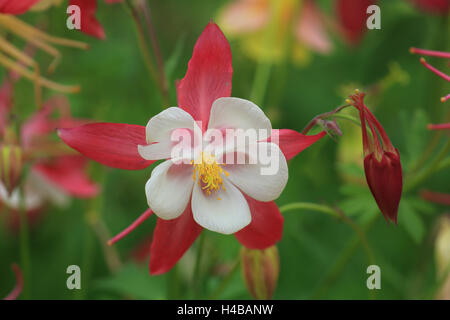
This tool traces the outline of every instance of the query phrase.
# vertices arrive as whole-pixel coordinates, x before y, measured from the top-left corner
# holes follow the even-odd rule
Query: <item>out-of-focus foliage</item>
[[[206,231],[199,285],[191,284],[198,241],[168,275],[150,277],[147,270],[148,254],[144,263],[137,261],[133,250],[151,234],[156,220],[150,218],[132,234],[115,245],[120,261],[105,255],[104,243],[100,243],[95,225],[100,219],[106,228],[106,239],[126,227],[147,208],[144,186],[154,166],[142,171],[114,170],[91,164],[92,177],[103,186],[100,196],[93,200],[75,200],[66,208],[50,207],[30,229],[31,273],[31,297],[38,299],[96,299],[119,298],[154,299],[202,297],[251,298],[238,271],[234,273],[225,289],[214,295],[222,280],[234,265],[241,249],[235,238]],[[299,66],[288,60],[272,66],[269,80],[261,106],[272,120],[273,127],[301,130],[315,115],[335,109],[356,87],[368,93],[368,105],[374,112],[400,153],[406,178],[409,171],[421,169],[420,159],[434,133],[426,131],[426,123],[443,123],[449,106],[438,101],[449,89],[449,85],[424,68],[408,50],[411,46],[450,51],[450,23],[447,17],[422,13],[402,0],[381,0],[380,4],[382,15],[382,29],[368,31],[358,46],[350,48],[333,34],[334,49],[327,55],[314,55],[307,65]],[[106,32],[106,40],[100,41],[67,29],[65,4],[22,16],[28,23],[43,25],[52,35],[85,41],[91,45],[88,51],[61,48],[63,59],[51,78],[59,82],[81,84],[82,92],[69,96],[73,116],[104,121],[145,125],[151,116],[176,103],[174,81],[183,77],[196,39],[206,25],[227,2],[202,0],[184,1],[179,0],[153,1],[149,4],[164,58],[171,91],[170,105],[163,105],[155,85],[146,72],[130,15],[123,4],[107,5],[99,0],[98,18]],[[366,185],[361,164],[347,156],[352,149],[352,138],[360,143],[360,131],[344,120],[339,120],[344,136],[336,141],[325,138],[290,161],[288,185],[277,202],[280,207],[291,202],[302,201],[336,205],[366,233],[367,242],[373,254],[373,263],[381,267],[383,288],[375,293],[378,299],[434,298],[439,284],[435,266],[434,243],[439,218],[448,208],[428,203],[419,198],[420,188],[450,193],[450,175],[448,169],[432,176],[405,193],[400,205],[397,227],[384,221]],[[355,241],[355,232],[340,220],[313,211],[303,210],[286,212],[283,239],[278,245],[280,264],[279,280],[273,298],[278,299],[324,298],[329,299],[367,299],[371,294],[366,286],[368,260],[360,244],[346,261],[345,255],[351,252]],[[0,212],[0,297],[5,296],[14,284],[9,264],[20,261],[19,234],[8,228],[6,212]],[[232,96],[249,99],[258,63],[247,57],[240,41],[230,38],[234,68]],[[35,107],[32,82],[19,81],[15,89],[16,117],[23,121]],[[75,264],[82,269],[82,289],[71,291],[66,288],[66,267]],[[322,0],[317,3],[326,14],[333,15],[332,1]],[[401,75],[387,81],[393,63],[401,69]],[[50,62],[48,56],[39,52],[35,59],[44,66]],[[444,70],[447,62],[436,60],[435,64]],[[53,93],[46,89],[43,96],[48,97]]]

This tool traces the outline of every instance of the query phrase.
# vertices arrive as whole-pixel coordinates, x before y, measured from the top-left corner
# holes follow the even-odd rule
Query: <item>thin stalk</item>
[[[21,266],[23,274],[24,281],[23,292],[23,298],[28,301],[31,297],[31,263],[29,243],[29,232],[28,219],[25,204],[25,191],[23,187],[20,187],[19,211],[20,217],[20,246]]]
[[[324,279],[318,287],[312,294],[312,299],[317,299],[321,297],[337,279],[355,253],[361,240],[360,235],[355,235],[347,244],[343,249],[341,253],[334,264],[329,270]],[[365,234],[371,228],[376,220],[377,220],[379,215],[374,215],[374,217],[370,220],[363,226],[362,230]]]
[[[165,102],[167,105],[169,102],[169,94],[167,81],[165,73],[164,61],[162,55],[157,36],[152,19],[148,5],[146,1],[140,1],[139,6],[143,13],[144,17],[147,27],[150,40],[154,53],[155,58],[157,63],[157,67],[159,75],[160,86],[162,90],[162,94]]]
[[[272,70],[272,64],[264,61],[260,61],[257,67],[253,84],[251,91],[250,100],[254,102],[255,104],[260,105],[263,103],[267,86],[270,78],[271,68]]]
[[[272,63],[267,61],[261,54],[258,58],[258,60],[254,78],[250,96],[250,100],[256,104],[261,106],[264,101],[265,94],[269,81],[272,67]],[[268,26],[263,36],[263,40],[262,46],[264,50],[270,49],[273,44],[274,37],[273,30],[274,26],[273,25],[277,23],[276,18],[274,22],[273,20]],[[275,16],[277,11],[275,2],[273,2],[270,7],[270,20]]]
[[[295,203],[291,203],[280,207],[280,212],[283,213],[293,210],[310,210],[319,212],[327,214],[335,218],[341,218],[340,214],[335,210],[332,208],[325,205],[321,205],[313,203],[301,202],[297,202]]]
[[[104,257],[109,270],[111,273],[115,273],[119,271],[122,265],[119,255],[115,247],[110,245],[109,240],[111,236],[108,228],[104,222],[102,218],[103,206],[103,196],[99,196],[90,200],[90,208],[86,211],[85,218],[87,223],[93,230],[98,240],[99,240]],[[105,175],[105,170],[102,169],[95,172],[98,180],[100,184],[104,185]]]
[[[347,120],[359,126],[361,126],[361,124],[358,118],[355,117],[347,114],[337,113],[331,116],[334,119],[340,119]]]
[[[84,242],[83,246],[82,265],[82,279],[84,280],[81,284],[81,290],[75,290],[73,297],[76,300],[84,300],[86,299],[90,281],[89,281],[91,274],[91,267],[93,259],[94,248],[94,244],[92,232],[91,232],[90,228],[84,228],[84,233],[85,233],[83,238]]]
[[[435,131],[435,133],[432,138],[430,142],[427,145],[424,151],[419,159],[415,164],[411,170],[409,172],[410,174],[415,173],[418,169],[423,167],[423,166],[432,154],[435,149],[438,145],[440,141],[440,138],[443,136],[444,132],[442,131]]]
[[[93,229],[101,245],[102,250],[108,267],[111,273],[115,273],[119,271],[122,266],[122,264],[115,246],[111,246],[107,243],[110,238],[110,233],[107,227],[101,218],[99,214],[92,212],[93,217],[93,221],[90,221],[91,226]]]
[[[355,234],[350,243],[344,248],[343,253],[329,273],[324,283],[313,295],[314,298],[319,295],[331,285],[343,269],[351,257],[352,257],[360,242],[363,244],[363,248],[367,259],[367,263],[371,266],[374,262],[374,258],[373,253],[368,243],[365,235],[365,231],[344,214],[340,209],[334,209],[328,206],[311,203],[305,203],[299,202],[285,205],[280,208],[280,212],[284,213],[290,210],[301,209],[307,209],[327,214],[333,217],[341,219],[345,222],[354,230]],[[375,298],[374,297],[371,292],[371,298]]]
[[[311,210],[327,214],[335,218],[337,218],[343,221],[351,227],[354,231],[359,240],[363,243],[363,247],[365,251],[368,263],[373,264],[374,259],[372,251],[369,246],[366,237],[364,233],[358,225],[352,220],[346,216],[342,210],[338,208],[335,209],[325,205],[321,205],[313,203],[297,202],[285,205],[280,208],[280,212],[284,213],[291,210]]]
[[[303,132],[301,133],[306,135],[318,122],[324,118],[326,118],[334,116],[339,112],[345,108],[351,106],[347,104],[347,105],[340,106],[333,110],[332,111],[321,114],[318,115],[311,120],[302,131]]]
[[[161,100],[166,104],[166,98],[164,94],[164,91],[159,80],[158,74],[155,69],[153,64],[149,50],[145,39],[145,35],[144,28],[141,21],[139,17],[139,13],[129,0],[126,0],[124,3],[129,12],[132,16],[135,27],[136,34],[138,39],[138,43],[144,60],[145,65],[148,71],[151,78],[156,85],[161,96]]]
[[[167,283],[167,299],[170,300],[175,300],[180,298],[180,281],[179,268],[177,264],[168,272]]]
[[[199,239],[196,254],[196,259],[194,268],[193,279],[194,297],[197,298],[199,293],[200,285],[199,280],[200,282],[200,276],[201,262],[203,253],[205,238],[205,234],[206,233],[202,232],[199,237]]]

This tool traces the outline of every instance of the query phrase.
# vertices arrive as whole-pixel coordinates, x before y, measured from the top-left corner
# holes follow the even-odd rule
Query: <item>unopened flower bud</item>
[[[381,125],[364,103],[364,98],[365,94],[357,90],[354,95],[350,96],[349,103],[359,110],[362,131],[364,158],[364,167],[367,183],[373,195],[380,210],[388,222],[390,220],[397,224],[398,209],[402,191],[402,169],[398,150],[393,146],[389,138]],[[371,137],[367,132],[366,122],[372,134]]]
[[[279,257],[276,245],[263,250],[254,250],[242,247],[241,252],[241,268],[243,277],[247,288],[250,294],[256,299],[264,300],[272,298],[278,279],[279,271]]]
[[[364,160],[364,169],[367,182],[380,210],[384,214],[385,218],[397,223],[398,207],[402,192],[402,170],[398,150],[394,153],[390,152],[383,152],[381,159],[377,159],[376,155],[372,153],[366,156]]]
[[[11,193],[17,186],[19,182],[22,173],[23,159],[22,154],[22,150],[19,146],[15,145],[4,145],[0,147],[0,180],[3,184],[8,192]]]

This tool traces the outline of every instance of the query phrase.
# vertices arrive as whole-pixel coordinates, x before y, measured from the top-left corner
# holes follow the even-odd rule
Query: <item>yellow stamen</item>
[[[223,181],[222,174],[228,177],[229,173],[223,169],[221,164],[218,164],[214,156],[202,153],[201,154],[201,161],[197,162],[191,161],[191,163],[194,167],[193,174],[193,179],[195,182],[198,177],[198,182],[200,187],[209,195],[213,192],[216,193],[221,189],[226,190],[223,185]],[[216,199],[221,200],[219,197]]]

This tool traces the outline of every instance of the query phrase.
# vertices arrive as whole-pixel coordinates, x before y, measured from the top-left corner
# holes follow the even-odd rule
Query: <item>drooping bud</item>
[[[262,300],[271,299],[277,284],[279,272],[279,257],[276,245],[263,250],[254,250],[242,247],[241,252],[241,269],[245,284],[250,294],[256,299]]]
[[[438,299],[450,299],[450,215],[446,215],[440,219],[440,223],[435,242],[435,256],[438,280],[443,281],[443,285],[440,290],[437,296]]]
[[[359,110],[362,132],[364,156],[364,167],[366,180],[379,208],[388,222],[390,220],[397,224],[398,208],[402,192],[402,171],[399,153],[397,149],[392,145],[389,138],[381,125],[364,103],[364,98],[365,94],[358,91],[346,101]],[[369,135],[366,128],[366,122],[368,125],[372,135]]]
[[[23,156],[21,147],[13,144],[9,145],[8,144],[0,147],[0,182],[5,186],[6,190],[10,193],[16,188],[19,182],[20,178],[22,174],[23,162]]]

